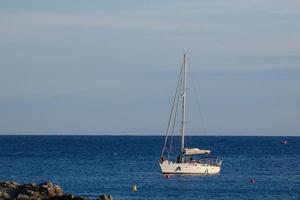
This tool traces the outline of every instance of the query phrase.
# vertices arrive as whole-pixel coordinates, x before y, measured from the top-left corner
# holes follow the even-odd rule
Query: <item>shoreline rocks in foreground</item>
[[[76,196],[72,194],[64,194],[63,190],[62,189],[59,185],[56,185],[49,181],[44,182],[40,184],[31,183],[25,184],[20,184],[16,182],[12,181],[3,181],[5,182],[0,182],[0,200],[89,200],[89,198]],[[102,200],[113,200],[112,196],[110,195],[102,195],[97,199]]]

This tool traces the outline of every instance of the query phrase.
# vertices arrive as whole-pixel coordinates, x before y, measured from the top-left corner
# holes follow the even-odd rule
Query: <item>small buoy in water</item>
[[[137,185],[133,185],[131,189],[133,193],[134,192],[135,192],[139,191],[137,189]]]
[[[287,144],[289,142],[286,140],[281,140],[281,144]]]
[[[250,179],[250,183],[254,183],[252,184],[256,183],[256,180],[255,179]]]
[[[167,179],[170,179],[172,177],[169,175],[165,175],[166,180]]]
[[[119,154],[115,152],[114,155],[115,155]]]

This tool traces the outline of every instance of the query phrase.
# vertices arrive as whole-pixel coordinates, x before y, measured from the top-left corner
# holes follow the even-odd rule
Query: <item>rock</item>
[[[19,193],[27,195],[33,195],[35,192],[34,191],[27,188],[25,188]]]
[[[20,193],[17,197],[17,200],[30,200],[31,199],[29,195],[21,194]]]
[[[5,199],[10,198],[9,194],[6,192],[4,192],[0,191],[0,199]]]
[[[82,197],[77,197],[71,194],[67,195],[65,195],[57,197],[54,197],[49,200],[90,200],[88,198]]]
[[[46,188],[53,187],[53,183],[51,181],[48,181],[44,182],[38,185],[41,187]]]
[[[14,181],[5,181],[6,184],[11,185],[17,185],[15,186],[20,185]]]
[[[37,184],[35,183],[31,183],[23,185],[28,188],[36,188],[37,186]]]
[[[99,200],[113,200],[113,197],[112,196],[108,194],[103,194],[105,195],[100,195],[98,199]]]
[[[40,184],[39,185],[40,189],[39,187],[40,194],[41,193],[45,194],[48,198],[50,198],[58,196],[62,196],[64,194],[63,191],[60,186],[56,185],[49,181],[45,181],[47,182],[44,182]]]
[[[0,187],[13,188],[17,188],[17,187],[19,184],[13,181],[4,181],[6,182],[1,182],[0,185]]]
[[[50,197],[62,196],[64,194],[61,188],[59,188],[61,187],[57,185],[53,185],[52,187],[47,188],[46,193],[48,196],[48,197],[52,198]]]
[[[72,194],[64,195],[64,193],[62,189],[59,185],[56,185],[49,181],[44,182],[38,185],[34,183],[24,184],[19,184],[13,181],[7,181],[3,182],[0,182],[0,200],[90,200],[87,198],[75,196]],[[112,197],[108,199],[110,200],[113,198]]]

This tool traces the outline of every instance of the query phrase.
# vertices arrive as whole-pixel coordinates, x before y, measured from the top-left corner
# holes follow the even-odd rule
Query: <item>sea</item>
[[[164,136],[0,136],[0,181],[13,180],[22,183],[34,182],[38,183],[49,180],[61,186],[65,193],[70,193],[95,199],[101,194],[111,194],[115,200],[130,200],[134,199],[149,200],[171,200],[175,199],[186,200],[267,200],[300,200],[300,137],[220,136],[195,136],[191,138],[192,146],[210,149],[223,161],[221,174],[213,176],[192,176],[174,175],[167,178],[161,174],[158,163],[164,141]],[[137,193],[131,190],[133,184],[137,186]],[[287,140],[287,144],[282,144],[280,140]],[[256,183],[251,182],[252,178]]]

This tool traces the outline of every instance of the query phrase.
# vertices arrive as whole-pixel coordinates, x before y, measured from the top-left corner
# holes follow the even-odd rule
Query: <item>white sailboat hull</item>
[[[221,165],[211,165],[203,163],[188,163],[190,162],[184,163],[174,163],[166,161],[159,163],[160,167],[163,174],[216,174],[220,173]]]

